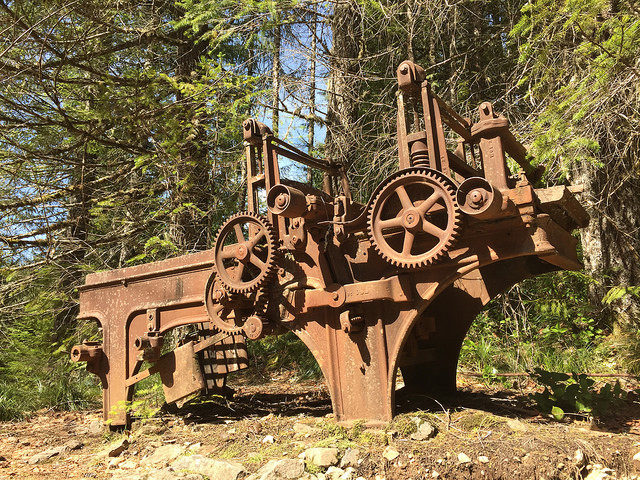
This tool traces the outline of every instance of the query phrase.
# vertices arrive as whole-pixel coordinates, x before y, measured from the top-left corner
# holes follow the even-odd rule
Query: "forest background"
[[[252,116],[267,122],[280,137],[317,156],[326,156],[345,164],[358,199],[366,199],[378,181],[396,168],[395,125],[395,68],[408,58],[423,66],[436,92],[463,115],[474,118],[480,101],[490,100],[509,120],[538,163],[546,166],[544,184],[583,184],[581,199],[591,215],[591,225],[579,233],[585,271],[552,273],[518,285],[492,303],[476,321],[463,347],[462,366],[486,375],[543,368],[554,372],[640,372],[640,7],[632,0],[400,0],[267,1],[191,0],[0,0],[0,419],[15,418],[42,407],[79,408],[95,403],[99,393],[93,378],[68,360],[70,346],[99,332],[76,321],[77,289],[88,272],[144,263],[210,247],[222,219],[245,206],[241,121]],[[254,355],[265,369],[293,368],[301,376],[319,374],[312,359],[293,338],[286,336],[254,344]],[[298,179],[319,181],[303,169],[289,166],[286,174]]]

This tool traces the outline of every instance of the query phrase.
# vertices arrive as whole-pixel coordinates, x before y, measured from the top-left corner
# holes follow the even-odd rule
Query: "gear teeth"
[[[462,217],[457,202],[455,193],[456,189],[455,185],[450,179],[440,172],[427,168],[414,167],[397,173],[386,180],[387,184],[380,189],[378,194],[372,203],[368,213],[368,233],[374,247],[379,255],[389,263],[396,267],[406,269],[424,268],[440,260],[450,248],[457,240],[462,229]],[[374,213],[379,206],[378,203],[383,194],[387,194],[387,187],[391,182],[395,181],[399,178],[411,176],[421,174],[428,178],[433,179],[448,196],[453,208],[448,210],[448,215],[452,217],[452,222],[449,228],[449,236],[433,253],[426,258],[418,260],[405,259],[401,257],[402,253],[396,252],[397,256],[391,256],[384,252],[376,240],[373,230]]]
[[[225,304],[229,305],[233,304],[235,295],[229,294],[221,283],[214,271],[207,283],[205,294],[205,306],[207,310],[210,322],[214,329],[223,333],[234,334],[240,333],[243,331],[242,326],[234,325],[230,322],[227,317],[222,317],[224,310],[217,310],[213,307],[217,304]],[[212,300],[212,292],[219,289],[225,290],[227,297],[218,301]]]
[[[215,329],[221,332],[235,334],[244,332],[244,327],[221,317],[220,312],[216,312],[213,307],[214,302],[211,298],[211,292],[215,289],[219,288],[225,291],[227,295],[225,301],[233,311],[239,312],[238,308],[248,300],[252,302],[252,309],[257,316],[266,314],[269,298],[269,281],[277,271],[281,256],[275,240],[275,232],[269,221],[263,216],[247,212],[239,212],[228,218],[218,230],[214,244],[214,252],[218,252],[221,247],[222,236],[228,233],[232,224],[237,223],[249,222],[258,223],[265,232],[268,252],[265,269],[254,279],[249,282],[241,282],[237,285],[225,281],[218,270],[216,257],[214,253],[214,264],[212,276],[207,286],[206,297],[206,305],[210,320]]]
[[[222,236],[228,233],[231,224],[242,224],[242,221],[249,222],[258,223],[265,232],[266,242],[267,240],[268,255],[266,261],[266,268],[254,279],[249,282],[244,282],[240,281],[236,283],[231,279],[227,278],[220,274],[220,269],[217,263],[217,254],[214,260],[217,276],[227,291],[231,293],[242,294],[254,292],[266,284],[276,271],[278,266],[278,247],[276,243],[274,228],[266,218],[260,215],[249,212],[240,212],[233,215],[226,220],[217,232],[214,244],[214,256],[221,247]]]

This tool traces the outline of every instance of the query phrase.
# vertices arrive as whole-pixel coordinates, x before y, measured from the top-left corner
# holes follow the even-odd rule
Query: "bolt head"
[[[413,210],[411,210],[404,213],[403,218],[403,224],[405,228],[414,228],[420,225],[420,214]]]
[[[277,196],[275,201],[276,205],[277,206],[281,208],[286,206],[287,203],[289,199],[289,196],[285,193],[281,193],[281,194]]]
[[[485,192],[479,189],[475,189],[468,193],[468,198],[470,206],[475,208],[479,208],[484,205],[486,201],[486,197]]]
[[[244,260],[248,257],[249,253],[248,249],[246,245],[242,244],[243,245],[238,245],[236,248],[236,256],[240,261]]]
[[[219,289],[215,291],[214,292],[213,296],[215,300],[219,301],[224,298],[225,294],[226,293],[222,290]]]

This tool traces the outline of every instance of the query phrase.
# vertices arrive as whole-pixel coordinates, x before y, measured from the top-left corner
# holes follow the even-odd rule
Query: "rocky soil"
[[[640,479],[640,410],[638,402],[632,400],[597,423],[579,418],[558,423],[532,409],[524,391],[499,390],[468,382],[457,397],[432,399],[428,397],[398,395],[400,413],[392,423],[372,429],[359,422],[346,426],[334,422],[326,389],[317,383],[288,382],[282,380],[265,385],[240,387],[233,401],[214,399],[188,405],[173,414],[163,413],[152,418],[136,420],[130,433],[111,433],[103,429],[99,411],[70,412],[38,412],[22,422],[0,423],[0,479],[227,480],[268,480],[291,479],[323,480],[464,479]]]

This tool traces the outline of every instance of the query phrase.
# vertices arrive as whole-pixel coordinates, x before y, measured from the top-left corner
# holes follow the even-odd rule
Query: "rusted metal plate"
[[[157,368],[161,378],[166,402],[169,403],[175,402],[205,389],[205,381],[193,347],[194,342],[189,342],[172,351],[172,352],[162,356],[157,363]]]

